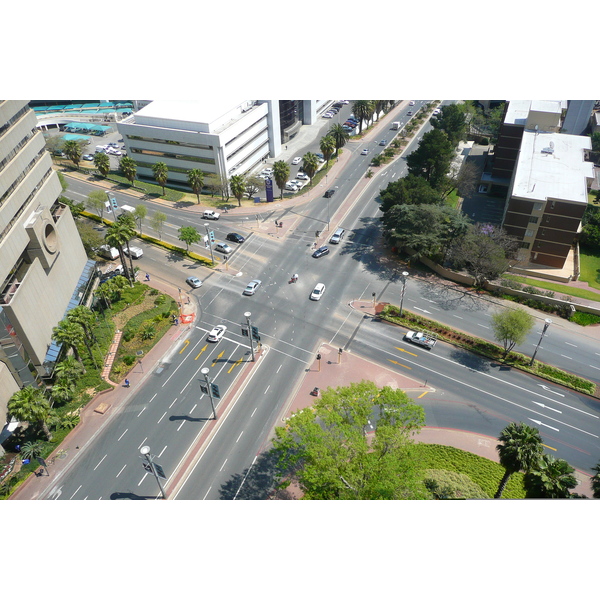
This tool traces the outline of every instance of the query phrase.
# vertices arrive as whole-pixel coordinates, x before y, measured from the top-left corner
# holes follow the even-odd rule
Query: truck
[[[117,249],[108,245],[103,245],[98,248],[97,253],[98,255],[111,260],[115,260],[119,257],[119,253]]]
[[[401,127],[401,123],[396,121],[397,122],[392,122],[391,127],[392,130],[399,130]]]
[[[122,212],[130,214],[132,214],[135,212],[135,208],[129,205],[122,205],[120,208]]]
[[[220,216],[220,213],[218,213],[212,210],[205,210],[203,213],[202,218],[212,220],[218,220]]]
[[[124,252],[127,256],[131,255],[134,258],[139,258],[143,256],[143,249],[139,247],[134,246],[130,246],[128,252],[127,247],[124,248]]]
[[[436,345],[437,339],[433,335],[422,332],[408,331],[403,338],[411,342],[424,347],[430,350]]]

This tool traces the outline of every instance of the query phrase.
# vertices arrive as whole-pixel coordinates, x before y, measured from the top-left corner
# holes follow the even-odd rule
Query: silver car
[[[245,295],[254,295],[258,287],[260,286],[261,282],[260,280],[252,280],[246,287],[243,293]]]

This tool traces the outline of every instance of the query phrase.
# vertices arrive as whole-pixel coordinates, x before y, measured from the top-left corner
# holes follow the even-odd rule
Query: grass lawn
[[[582,298],[595,301],[600,301],[600,293],[596,293],[591,291],[575,287],[571,287],[563,284],[546,281],[505,273],[501,277],[515,281],[525,285],[529,285],[539,289],[550,290],[562,295]],[[593,284],[581,275],[580,280],[588,282],[590,286],[594,287],[600,290],[600,283]],[[581,269],[583,275],[583,256]],[[600,261],[598,265],[600,268]]]
[[[587,282],[589,286],[600,290],[600,255],[596,255],[590,254],[580,251],[580,280]]]

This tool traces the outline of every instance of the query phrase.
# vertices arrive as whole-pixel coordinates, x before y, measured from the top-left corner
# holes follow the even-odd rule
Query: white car
[[[111,147],[109,147],[106,152],[108,154],[118,156],[122,156],[122,152],[119,150],[115,148]]]
[[[269,177],[271,177],[273,174],[273,168],[266,168],[261,171],[261,175],[265,175]]]
[[[331,113],[325,113],[321,116],[323,116],[323,118],[332,118],[333,116],[333,114]]]
[[[442,111],[438,108],[436,108],[433,112],[432,114],[435,115],[437,115]]]
[[[315,287],[310,296],[310,299],[316,301],[320,300],[325,290],[325,285],[322,283],[318,283]]]
[[[290,182],[288,181],[285,185],[285,190],[294,192],[298,191],[298,187]]]
[[[217,243],[215,246],[215,251],[217,251],[225,254],[229,254],[232,252],[232,248],[227,244],[223,243]]]
[[[245,295],[254,295],[258,287],[260,286],[261,282],[260,280],[252,280],[246,287],[243,293]]]
[[[198,288],[202,286],[202,281],[196,277],[192,276],[186,279],[186,283],[187,283],[194,288]]]
[[[347,100],[342,100],[338,101],[345,105],[349,104],[349,101]]]
[[[218,342],[224,335],[227,329],[227,327],[223,325],[217,325],[212,329],[208,335],[207,340],[211,342]]]
[[[413,106],[415,105],[415,101],[413,100],[412,99],[409,103],[409,106]]]
[[[361,155],[367,155],[369,151],[367,148],[366,148],[361,151]]]
[[[299,181],[301,180],[293,179],[295,180],[290,180],[289,183],[296,186],[299,190],[300,189],[303,187],[304,187],[305,183],[304,181]]]
[[[300,163],[302,160],[302,158],[300,157],[294,157],[294,158],[291,163],[292,165],[296,165]]]
[[[309,180],[309,176],[303,172],[298,172],[296,176],[297,179],[300,180],[306,181]]]

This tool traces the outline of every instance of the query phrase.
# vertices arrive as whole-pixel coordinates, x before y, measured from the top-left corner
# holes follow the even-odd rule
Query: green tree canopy
[[[193,192],[197,197],[197,203],[200,204],[200,196],[202,189],[204,185],[204,173],[199,169],[192,169],[187,172],[187,178],[188,184],[191,188]]]
[[[108,155],[102,152],[95,152],[93,160],[95,166],[103,177],[106,177],[110,171],[110,160]]]
[[[231,191],[233,195],[238,201],[238,206],[241,207],[241,201],[244,196],[246,189],[246,184],[245,179],[243,175],[235,175],[231,177],[230,182]]]
[[[500,498],[509,479],[512,474],[521,471],[528,472],[537,465],[539,459],[543,453],[542,439],[540,435],[539,430],[526,424],[513,422],[506,426],[502,431],[498,439],[502,443],[497,445],[500,463],[505,470],[504,474],[494,498]]]
[[[407,176],[391,182],[380,193],[381,202],[380,209],[384,212],[388,211],[392,206],[408,204],[442,204],[443,201],[440,193],[431,187],[428,181],[419,176],[408,174]]]
[[[328,163],[336,149],[335,141],[330,135],[326,135],[321,138],[320,143],[320,150],[323,155],[328,165]]]
[[[134,279],[134,273],[132,261],[130,252],[130,266],[128,267],[124,251],[122,246],[126,246],[129,252],[129,241],[135,236],[134,221],[132,216],[128,215],[120,215],[117,220],[109,226],[105,235],[105,242],[118,250],[121,262],[124,272],[129,280],[132,287]]]
[[[279,160],[274,163],[273,168],[273,176],[277,185],[281,191],[281,199],[283,199],[283,196],[285,185],[288,180],[290,173],[290,167],[284,160]]]
[[[157,182],[162,188],[162,194],[165,195],[165,186],[167,182],[168,178],[168,168],[165,162],[158,162],[154,164],[153,163],[152,168],[153,174]]]
[[[265,181],[261,178],[256,176],[248,176],[245,181],[245,194],[247,199],[250,200],[258,194],[264,185]]]
[[[125,178],[132,184],[135,180],[137,172],[137,166],[135,161],[131,157],[125,156],[120,159],[119,164],[119,169]]]
[[[440,114],[431,118],[431,124],[435,129],[439,129],[445,133],[453,147],[466,137],[467,125],[465,117],[465,109],[463,104],[451,104],[442,106]]]
[[[80,143],[75,140],[67,140],[64,144],[63,150],[66,156],[77,166],[81,160],[82,153],[82,149]]]
[[[197,243],[201,240],[202,236],[194,227],[190,226],[185,226],[178,229],[179,234],[178,239],[186,243],[186,249],[189,253],[189,248],[191,244]]]
[[[162,231],[165,223],[167,219],[167,215],[160,211],[155,211],[152,215],[150,221],[150,225],[155,232],[159,235],[159,239],[162,239]]]
[[[67,319],[63,319],[52,330],[52,340],[59,344],[64,345],[72,349],[76,359],[83,365],[79,351],[78,346],[84,343],[84,333],[83,329],[79,324],[72,322]]]
[[[372,118],[376,108],[374,101],[368,100],[358,100],[353,103],[352,107],[352,111],[354,115],[359,121],[359,136],[362,132],[363,122],[369,122]]]
[[[336,157],[339,153],[339,149],[343,147],[347,142],[350,138],[349,132],[346,132],[341,124],[338,123],[331,126],[327,134],[329,136],[334,139],[335,143],[335,147]]]
[[[317,155],[311,152],[308,152],[303,155],[303,170],[308,176],[311,179],[311,181],[318,169],[318,160]]]
[[[106,207],[107,197],[106,192],[101,190],[94,190],[89,193],[87,198],[85,202],[86,208],[91,209],[97,212],[98,216],[101,218],[103,217],[103,213]]]
[[[132,215],[140,231],[142,234],[142,224],[148,213],[148,210],[145,204],[138,204],[135,208]]]
[[[422,407],[414,403],[404,392],[387,387],[379,389],[373,382],[363,381],[345,387],[329,388],[316,400],[313,409],[304,409],[291,416],[286,427],[278,427],[273,441],[274,453],[278,459],[278,474],[284,481],[297,480],[307,499],[401,499],[428,497],[411,454],[412,434],[425,424],[425,413]],[[374,433],[370,434],[372,424],[376,427]]]
[[[30,386],[27,386],[19,390],[12,395],[7,404],[7,412],[19,421],[25,421],[33,423],[41,428],[49,441],[52,437],[46,422],[49,416],[50,410],[50,404],[48,400],[41,389]]]
[[[517,345],[522,344],[531,330],[535,321],[532,315],[522,308],[505,308],[493,314],[491,323],[495,339],[504,346],[505,356]]]
[[[591,478],[591,484],[593,492],[593,498],[600,498],[600,460],[592,469],[595,474]]]
[[[409,154],[406,161],[409,173],[423,177],[430,183],[432,187],[436,187],[448,173],[452,159],[454,155],[454,147],[444,132],[439,129],[434,129],[424,134],[416,150]]]
[[[543,454],[536,463],[526,475],[524,480],[528,498],[569,498],[571,495],[571,490],[577,486],[577,480],[574,474],[574,468],[567,461],[560,459],[548,454]]]

